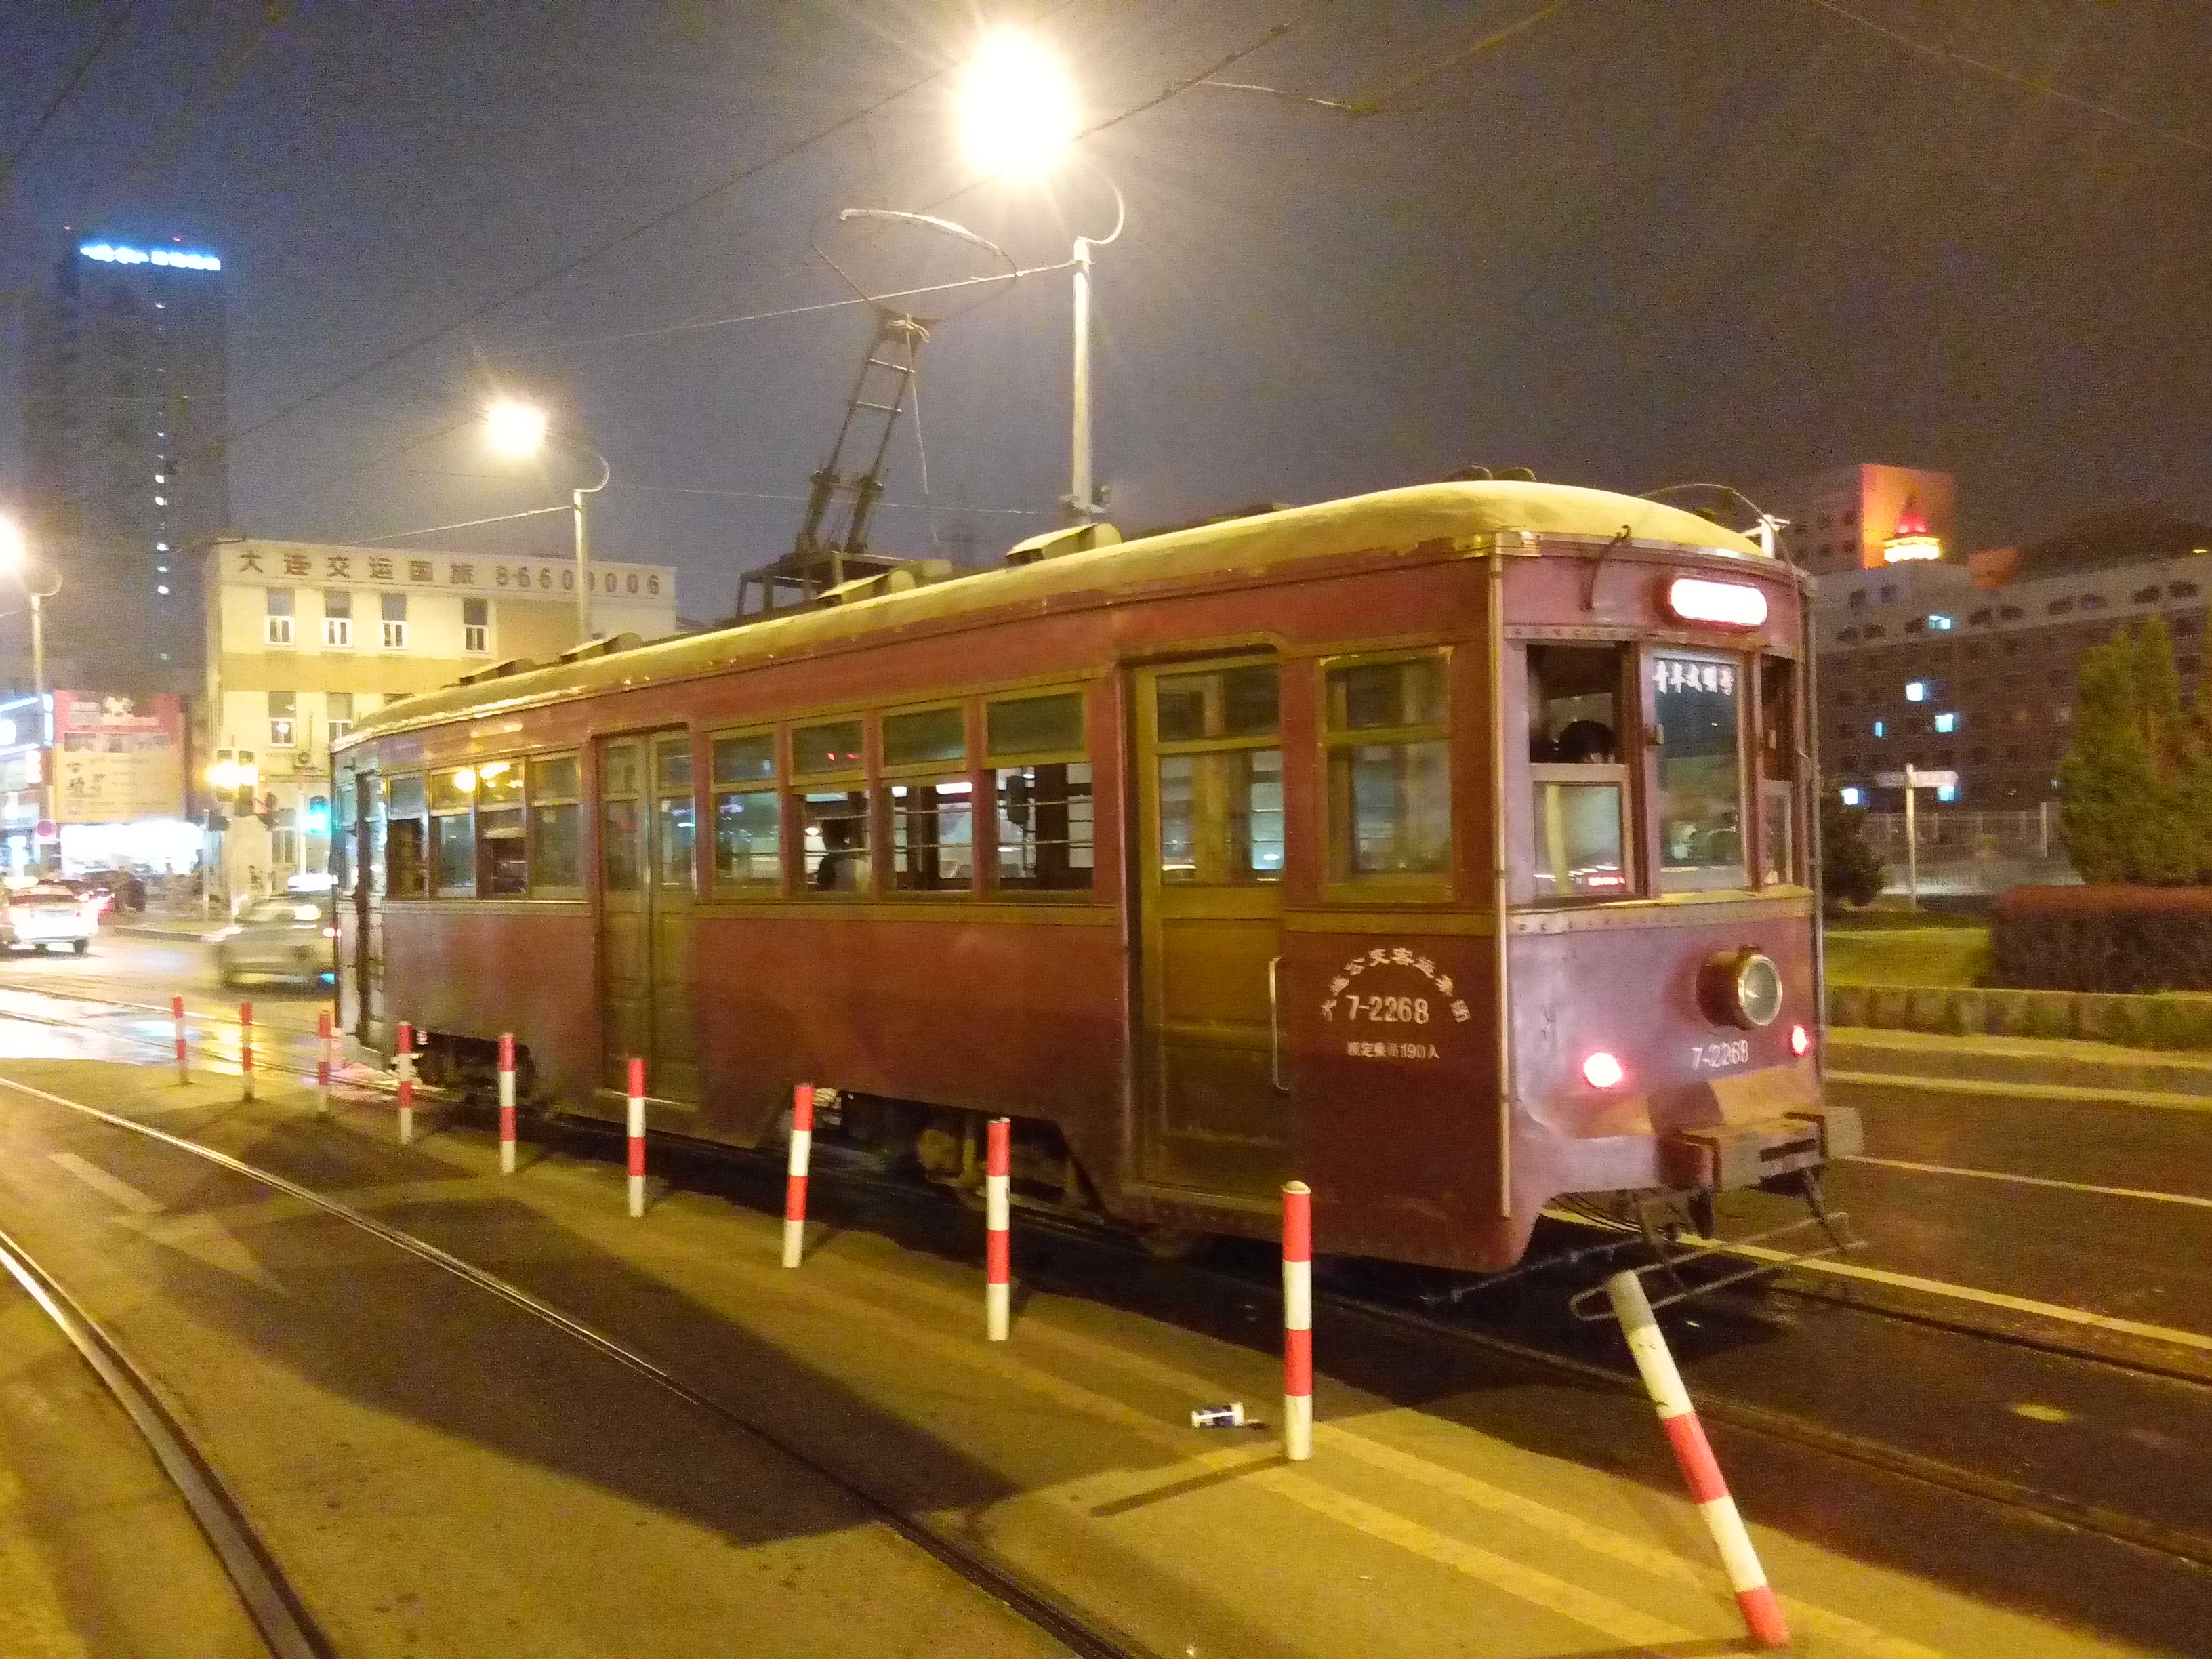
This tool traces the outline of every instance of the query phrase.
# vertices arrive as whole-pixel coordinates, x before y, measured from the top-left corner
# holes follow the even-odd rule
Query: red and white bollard
[[[511,1032],[503,1032],[500,1036],[498,1052],[498,1088],[500,1166],[502,1175],[515,1173],[517,1158],[517,1116],[514,1037]]]
[[[319,1054],[316,1073],[317,1105],[318,1115],[328,1115],[330,1108],[332,1058],[335,1044],[331,1012],[326,1010],[319,1012],[318,1022]]]
[[[988,1340],[1008,1340],[1010,1324],[1011,1263],[1010,1209],[1011,1119],[1002,1116],[992,1119],[988,1127],[986,1177],[987,1275],[986,1279]]]
[[[173,996],[171,1008],[174,1030],[174,1054],[179,1085],[186,1085],[190,1081],[185,1006],[185,1001],[181,995]]]
[[[413,1029],[410,1024],[401,1022],[397,1028],[395,1065],[398,1079],[398,1142],[402,1146],[410,1145],[413,1138],[415,1089],[415,1057],[413,1045]]]
[[[241,1001],[239,1006],[240,1037],[241,1082],[241,1099],[250,1102],[254,1098],[254,1068],[252,1042],[252,1009],[251,1001]]]
[[[1756,1641],[1771,1649],[1789,1646],[1790,1637],[1784,1616],[1767,1582],[1746,1528],[1737,1510],[1638,1275],[1626,1270],[1608,1279],[1605,1288],[1695,1503],[1717,1547],[1747,1628]]]
[[[627,1131],[628,1134],[628,1212],[631,1218],[641,1218],[645,1212],[646,1181],[646,1133],[645,1060],[632,1056],[628,1064]]]
[[[800,1084],[794,1086],[792,1124],[787,1165],[787,1193],[782,1249],[782,1266],[793,1269],[802,1264],[815,1092],[812,1085]]]
[[[1310,1188],[1294,1180],[1283,1187],[1282,1266],[1284,1320],[1284,1443],[1285,1457],[1292,1461],[1308,1461],[1312,1455],[1313,1406]]]

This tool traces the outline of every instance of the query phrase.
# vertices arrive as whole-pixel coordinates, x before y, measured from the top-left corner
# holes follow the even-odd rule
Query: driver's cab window
[[[1657,745],[1656,817],[1658,822],[1662,890],[1678,892],[1747,887],[1742,817],[1743,781],[1741,744],[1746,696],[1737,659],[1667,650],[1650,656]]]
[[[1621,756],[1624,707],[1627,689],[1628,648],[1619,645],[1534,645],[1528,648],[1528,697],[1533,892],[1538,902],[1619,898],[1634,890],[1636,883],[1626,852],[1629,845],[1627,772]]]

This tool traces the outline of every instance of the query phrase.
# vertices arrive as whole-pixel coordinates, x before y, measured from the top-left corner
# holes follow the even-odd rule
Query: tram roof
[[[1261,514],[1128,541],[854,602],[669,638],[604,656],[563,662],[410,696],[358,720],[345,744],[453,720],[477,718],[747,663],[763,664],[836,641],[1063,594],[1102,592],[1181,577],[1193,579],[1362,551],[1451,547],[1474,551],[1488,537],[1508,532],[1611,540],[1626,531],[1629,541],[1764,559],[1758,544],[1702,517],[1668,504],[1583,487],[1528,481],[1425,483]]]

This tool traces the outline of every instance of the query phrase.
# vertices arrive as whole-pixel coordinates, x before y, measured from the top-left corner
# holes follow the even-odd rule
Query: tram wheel
[[[1138,1230],[1137,1237],[1146,1254],[1156,1260],[1170,1262],[1187,1262],[1199,1258],[1212,1243],[1214,1236],[1206,1231],[1151,1224]]]

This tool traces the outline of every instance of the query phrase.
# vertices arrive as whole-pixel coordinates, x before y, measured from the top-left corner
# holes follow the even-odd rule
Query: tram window
[[[530,889],[538,894],[579,891],[583,886],[580,790],[580,770],[578,758],[573,755],[533,758],[528,763]]]
[[[900,891],[967,891],[974,878],[973,785],[964,779],[897,782],[888,787],[892,833],[892,886]]]
[[[885,769],[912,764],[959,763],[966,758],[965,717],[963,708],[956,706],[885,715],[883,720],[883,765]]]
[[[635,800],[608,800],[602,803],[601,844],[605,888],[610,891],[635,892],[640,890],[640,846],[641,818],[639,803]]]
[[[352,893],[357,865],[354,847],[359,831],[356,779],[350,773],[340,773],[335,781],[331,799],[333,826],[330,841],[329,869],[334,891],[340,894]]]
[[[1743,779],[1740,750],[1741,723],[1738,665],[1733,661],[1656,653],[1651,657],[1655,717],[1658,735],[1656,814],[1661,842],[1661,884],[1663,890],[1698,890],[1747,885],[1742,831]]]
[[[424,779],[419,774],[385,780],[385,828],[384,890],[395,897],[422,897],[428,894],[426,800]]]
[[[1161,878],[1167,882],[1206,884],[1281,880],[1285,853],[1281,751],[1271,742],[1279,726],[1279,669],[1270,662],[1159,678],[1155,687]]]
[[[988,757],[994,761],[1071,751],[1080,754],[1085,750],[1082,693],[1067,693],[991,702],[986,708],[987,744]]]
[[[809,891],[830,893],[865,893],[870,890],[869,832],[869,795],[865,787],[848,790],[811,793],[799,796],[805,884]]]
[[[696,809],[692,790],[693,766],[691,738],[684,734],[658,740],[654,745],[656,791],[654,851],[656,886],[662,890],[689,890],[695,886],[696,866]]]
[[[1094,885],[1095,832],[1091,769],[1088,763],[1049,763],[995,769],[997,865],[994,884],[1003,889],[1054,891],[1088,890]]]
[[[817,775],[857,770],[863,765],[863,721],[855,719],[797,728],[793,734],[793,764],[799,775]]]
[[[1336,881],[1445,875],[1449,868],[1451,834],[1447,697],[1443,657],[1433,655],[1331,666],[1325,676],[1331,872]]]
[[[1796,709],[1797,679],[1796,665],[1779,658],[1764,657],[1759,660],[1761,680],[1759,780],[1763,886],[1802,880],[1797,862],[1795,804],[1796,767]]]
[[[608,747],[602,750],[600,789],[604,796],[623,797],[639,793],[638,755],[633,747],[625,744]]]
[[[1627,771],[1618,753],[1627,654],[1622,646],[1538,645],[1528,647],[1528,689],[1533,850],[1531,888],[1537,901],[1619,898],[1633,889],[1634,872],[1626,855]]]
[[[1618,734],[1623,728],[1620,710],[1624,683],[1623,647],[1531,645],[1528,650],[1530,760],[1538,763],[1613,763],[1618,761]]]
[[[776,779],[775,741],[773,732],[716,738],[713,745],[712,774],[718,792],[714,797],[714,853],[716,885],[780,890],[781,884],[781,799],[774,786]],[[721,785],[765,784],[766,787],[724,790]]]
[[[525,820],[523,768],[516,761],[499,760],[484,763],[477,769],[477,892],[487,896],[519,896],[529,891],[529,876]]]
[[[1082,694],[1072,692],[990,703],[986,709],[988,758],[995,763],[1018,760],[1023,764],[995,764],[990,775],[995,808],[995,864],[991,880],[995,888],[1021,891],[1089,891],[1095,879],[1095,826],[1091,768],[1085,757]]]

